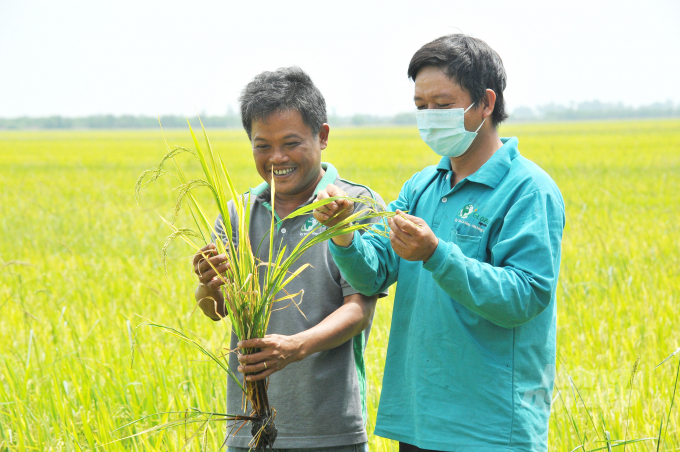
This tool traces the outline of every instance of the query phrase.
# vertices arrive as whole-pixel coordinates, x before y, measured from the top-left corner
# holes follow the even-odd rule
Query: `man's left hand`
[[[438,239],[424,220],[397,210],[397,215],[389,219],[391,245],[396,254],[402,258],[409,261],[421,261],[426,262],[432,256],[438,245]]]
[[[291,363],[302,359],[301,352],[302,342],[293,336],[272,334],[267,335],[263,338],[258,338],[241,341],[237,344],[239,349],[260,349],[260,351],[252,354],[240,354],[238,357],[240,364],[238,371],[246,374],[245,379],[249,381],[256,381],[264,379],[268,377],[275,372],[281,370]]]

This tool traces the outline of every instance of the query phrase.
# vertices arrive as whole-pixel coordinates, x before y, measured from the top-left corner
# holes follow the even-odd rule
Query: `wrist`
[[[331,239],[335,245],[337,245],[341,247],[346,248],[350,246],[353,240],[353,233],[347,233],[345,234],[336,236]]]
[[[431,244],[430,249],[428,253],[423,261],[423,265],[427,263],[432,257],[437,249],[439,243],[439,239],[435,237],[435,240],[433,244]]]
[[[294,344],[292,356],[292,361],[297,362],[302,360],[313,353],[310,346],[306,331],[302,332],[294,335],[290,337]]]

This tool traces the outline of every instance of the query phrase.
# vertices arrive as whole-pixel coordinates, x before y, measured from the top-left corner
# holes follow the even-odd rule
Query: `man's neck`
[[[451,181],[452,188],[463,179],[471,175],[484,165],[503,144],[495,128],[489,134],[479,134],[468,151],[461,156],[456,158],[451,158],[451,165],[454,175]]]

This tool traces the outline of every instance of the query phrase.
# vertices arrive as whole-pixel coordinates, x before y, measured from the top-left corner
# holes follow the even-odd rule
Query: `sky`
[[[413,83],[405,75],[411,56],[422,45],[442,35],[462,32],[486,41],[502,58],[509,78],[505,96],[510,111],[520,106],[534,107],[551,103],[570,105],[585,101],[620,102],[631,107],[669,100],[680,104],[680,0],[572,0],[567,2],[488,0],[482,2],[438,1],[363,0],[323,1],[222,1],[67,0],[0,0],[0,117],[111,114],[120,115],[195,114],[221,115],[238,109],[238,93],[258,72],[297,64],[311,76],[326,98],[330,115],[372,114],[386,116],[413,110]]]

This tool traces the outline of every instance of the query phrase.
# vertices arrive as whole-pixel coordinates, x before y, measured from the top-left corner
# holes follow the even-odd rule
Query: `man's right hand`
[[[208,291],[215,291],[225,283],[224,278],[224,272],[229,268],[229,264],[227,260],[227,256],[223,254],[217,254],[217,250],[215,244],[209,244],[196,253],[193,260],[194,271],[198,277],[200,283],[204,285]],[[222,276],[218,277],[218,272]]]
[[[328,227],[331,227],[350,216],[354,210],[354,204],[352,201],[344,199],[340,199],[332,202],[313,211],[313,214],[316,220]],[[333,184],[329,184],[326,188],[318,192],[317,197],[319,201],[330,197],[343,196],[348,196],[342,190]]]
[[[313,215],[317,221],[328,227],[334,226],[338,223],[347,218],[354,212],[354,202],[346,199],[339,199],[314,210]],[[347,196],[347,194],[333,184],[329,184],[326,188],[318,192],[317,196],[317,200],[322,200],[330,197],[343,196]],[[332,238],[333,242],[340,246],[346,247],[351,244],[353,235],[349,233]]]

